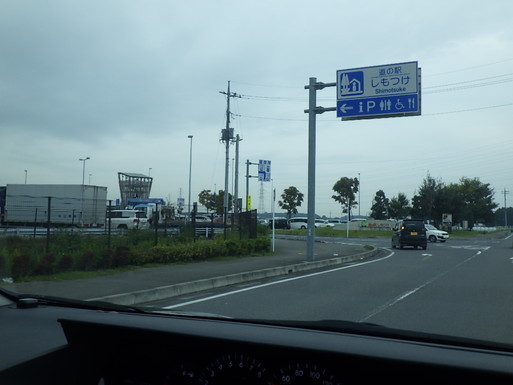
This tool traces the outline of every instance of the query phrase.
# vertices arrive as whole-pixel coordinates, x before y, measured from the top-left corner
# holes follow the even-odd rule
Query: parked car
[[[292,230],[305,230],[308,226],[308,218],[306,217],[295,217],[289,219],[289,225]]]
[[[212,218],[210,216],[206,215],[197,215],[195,216],[195,220],[198,224],[198,222],[212,222]]]
[[[315,219],[315,226],[316,228],[327,227],[334,227],[334,224],[328,221],[329,220],[319,219]]]
[[[394,233],[392,237],[392,249],[397,247],[401,249],[405,246],[413,246],[414,248],[421,247],[425,250],[427,247],[427,241],[425,224],[422,220],[408,219],[409,220],[404,220],[397,223],[396,227],[393,228]]]
[[[307,229],[308,223],[308,218],[306,217],[295,217],[288,220],[291,229]],[[322,219],[319,218],[315,219],[315,228],[326,227],[333,227],[334,225],[333,223],[327,222],[329,221]]]
[[[437,241],[444,242],[449,238],[449,234],[447,232],[437,229],[435,226],[427,224],[425,226],[427,239],[431,242],[435,242]]]
[[[257,220],[259,224],[264,225],[268,225],[269,223],[269,219],[263,218],[258,218]]]
[[[290,229],[306,229],[307,227],[308,218],[306,217],[293,217],[288,220],[288,222]]]
[[[274,221],[274,228],[277,229],[290,229],[290,226],[288,220],[285,218],[275,218]],[[273,219],[269,219],[268,225],[272,230],[273,226]]]
[[[112,210],[107,213],[106,225],[109,226],[109,217],[110,219],[110,227],[118,229],[145,229],[149,227],[148,219],[145,212],[140,210]]]

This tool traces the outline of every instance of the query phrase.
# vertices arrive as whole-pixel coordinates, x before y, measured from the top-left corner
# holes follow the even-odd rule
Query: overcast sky
[[[0,185],[24,183],[26,174],[28,184],[81,184],[83,163],[78,158],[91,157],[85,164],[85,182],[107,187],[109,200],[120,197],[117,176],[118,171],[148,174],[155,178],[151,195],[172,200],[188,197],[190,134],[192,138],[192,201],[202,189],[225,189],[225,148],[219,137],[226,123],[226,84],[231,80],[231,90],[242,97],[231,99],[232,126],[241,137],[239,195],[245,195],[245,161],[271,160],[273,184],[279,196],[288,186],[295,186],[306,195],[301,211],[307,212],[308,120],[308,91],[303,88],[312,76],[325,83],[336,82],[336,70],[414,61],[422,68],[422,116],[350,121],[340,121],[332,111],[317,116],[316,211],[319,215],[340,216],[340,206],[331,198],[333,185],[340,177],[361,177],[361,215],[369,213],[374,195],[381,188],[389,199],[402,191],[410,200],[428,173],[446,184],[458,182],[461,177],[478,178],[495,189],[497,204],[504,205],[503,189],[510,191],[508,202],[513,200],[513,1],[491,0],[480,5],[467,1],[341,1],[217,1],[0,0]],[[250,186],[253,207],[271,211],[271,183],[263,183],[264,202],[260,203],[260,182],[251,177]],[[317,92],[318,106],[335,107],[335,87]],[[251,166],[250,175],[257,175],[257,166]],[[236,157],[232,144],[229,157]],[[229,179],[232,192],[232,162]]]

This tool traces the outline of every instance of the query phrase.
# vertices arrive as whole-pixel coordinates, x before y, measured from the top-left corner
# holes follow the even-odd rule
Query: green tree
[[[452,183],[445,186],[438,192],[435,204],[435,208],[433,214],[433,219],[436,223],[442,220],[443,214],[452,214],[452,218],[453,222],[458,223],[463,220],[462,216],[464,209],[465,204],[461,197],[459,184]]]
[[[413,197],[411,215],[417,218],[428,219],[435,218],[436,209],[437,197],[444,186],[442,182],[431,177],[429,172],[421,185],[417,194]]]
[[[215,195],[215,206],[216,214],[222,215],[224,212],[223,207],[224,209],[224,190],[219,190],[217,194],[213,194]],[[233,202],[233,198],[232,194],[228,193],[228,210],[229,212],[232,208]]]
[[[299,191],[296,187],[292,186],[286,188],[281,195],[282,200],[278,201],[278,205],[284,210],[287,211],[287,218],[291,218],[291,214],[297,214],[297,207],[300,207],[302,203],[304,198],[304,194]]]
[[[494,210],[499,206],[493,202],[494,191],[488,183],[483,183],[477,178],[472,178],[462,177],[458,183],[452,183],[448,185],[444,185],[440,180],[436,180],[428,174],[419,189],[419,191],[412,200],[412,216],[440,221],[444,213],[452,214],[454,224],[466,221],[471,225],[476,222],[492,223],[495,215]]]
[[[467,220],[469,224],[473,224],[478,221],[482,221],[485,223],[489,223],[493,222],[494,216],[494,211],[499,205],[493,202],[494,190],[489,184],[483,183],[477,178],[472,179],[464,177],[460,179],[458,190],[458,197],[461,201],[463,205],[463,211],[460,215],[462,220]]]
[[[399,219],[406,218],[410,214],[411,208],[409,205],[409,201],[404,193],[398,193],[397,196],[391,198],[388,205],[388,218]]]
[[[198,195],[198,199],[200,204],[204,206],[207,210],[207,212],[212,211],[216,209],[216,193],[212,194],[211,190],[206,189],[201,191]]]
[[[342,177],[337,181],[333,187],[333,191],[335,191],[338,195],[332,195],[333,199],[341,204],[343,211],[348,213],[348,220],[351,220],[351,208],[355,207],[358,203],[355,199],[355,195],[358,191],[359,187],[359,183],[358,178],[354,178]]]
[[[375,219],[380,220],[387,219],[388,208],[389,202],[388,198],[386,198],[385,194],[382,190],[378,190],[374,198],[373,203],[371,207],[371,212],[370,216]]]

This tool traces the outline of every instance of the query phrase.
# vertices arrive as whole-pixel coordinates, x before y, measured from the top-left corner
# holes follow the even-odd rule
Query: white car
[[[111,210],[107,215],[106,223],[108,228],[109,222],[109,215],[110,217],[110,224],[111,228],[124,229],[144,229],[149,228],[148,220],[144,211],[136,210]]]
[[[427,239],[431,242],[435,242],[437,241],[444,242],[449,238],[449,234],[447,232],[439,230],[435,227],[431,225],[427,224],[425,225],[426,231],[426,235]]]
[[[334,224],[329,222],[328,220],[319,219],[315,219],[315,226],[316,228],[327,227],[334,227]]]
[[[308,218],[306,217],[293,217],[288,220],[290,230],[291,229],[305,229],[307,228],[307,224]]]
[[[212,218],[210,216],[206,215],[196,215],[195,217],[195,221],[198,222],[212,222]]]
[[[307,227],[308,218],[306,217],[294,217],[290,219],[289,218],[289,223],[290,229],[306,229]],[[317,218],[319,219],[315,219],[315,228],[326,227],[332,227],[335,225],[332,223],[330,223],[326,220],[321,219]]]

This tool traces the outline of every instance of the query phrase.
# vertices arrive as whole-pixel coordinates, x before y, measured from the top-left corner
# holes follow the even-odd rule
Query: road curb
[[[182,295],[256,280],[284,275],[338,265],[368,258],[377,255],[380,250],[374,247],[372,250],[348,256],[337,257],[311,262],[304,262],[283,266],[244,272],[193,281],[124,293],[88,299],[88,301],[105,301],[121,305],[134,305],[166,299]]]

